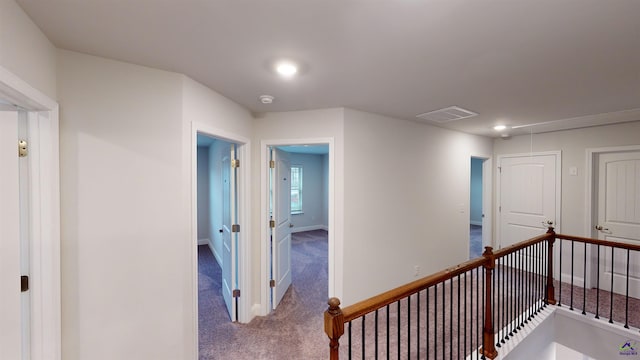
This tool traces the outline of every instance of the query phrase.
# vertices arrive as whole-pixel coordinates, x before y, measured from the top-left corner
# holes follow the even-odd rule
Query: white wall
[[[197,357],[194,321],[198,318],[194,308],[193,253],[191,212],[192,194],[192,145],[191,121],[198,121],[227,132],[237,132],[250,138],[251,114],[236,104],[182,75],[61,50],[58,54],[58,93],[61,105],[62,289],[63,359],[68,360],[91,359],[193,359]]]
[[[210,201],[210,181],[209,158],[209,147],[198,146],[197,151],[197,204],[198,244],[201,245],[208,243],[212,239],[213,233],[211,232],[212,228],[210,210],[211,206]]]
[[[13,0],[0,0],[0,65],[45,94],[52,99],[56,99],[56,49],[40,30]]]
[[[344,173],[345,191],[344,302],[348,304],[414,280],[414,266],[419,265],[423,276],[468,259],[469,218],[470,158],[472,154],[489,154],[493,151],[491,139],[447,130],[431,126],[347,109],[345,113],[345,164]]]
[[[183,292],[188,266],[185,261],[190,229],[188,204],[183,197],[188,193],[183,180],[181,105],[182,79],[181,75],[65,51],[58,51],[58,92],[61,108],[60,134],[61,166],[63,359],[116,359],[139,358],[172,359],[185,358],[185,297]]]
[[[324,155],[304,154],[290,153],[291,165],[301,165],[303,168],[303,190],[302,194],[303,214],[296,214],[292,216],[292,222],[294,225],[292,232],[326,228],[327,224],[323,222],[326,217],[324,204],[327,194],[325,191],[325,180],[326,176],[323,161]]]

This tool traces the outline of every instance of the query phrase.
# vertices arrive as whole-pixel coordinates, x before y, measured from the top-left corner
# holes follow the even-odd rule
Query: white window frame
[[[291,215],[304,214],[303,207],[303,190],[304,188],[303,183],[304,179],[303,174],[303,165],[297,164],[296,165],[291,165],[292,174],[294,168],[299,169],[298,182],[298,189],[296,189],[298,192],[298,196],[299,200],[298,201],[299,207],[294,209],[294,208],[292,203],[291,210]],[[291,190],[294,191],[293,180],[293,173],[291,176]]]

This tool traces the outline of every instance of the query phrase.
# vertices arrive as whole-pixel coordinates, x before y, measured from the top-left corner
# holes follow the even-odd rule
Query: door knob
[[[294,224],[290,223],[289,226],[289,228],[293,228],[294,226]]]
[[[604,228],[604,227],[600,225],[596,225],[595,228],[596,230],[601,231],[609,231],[609,229],[608,228]]]

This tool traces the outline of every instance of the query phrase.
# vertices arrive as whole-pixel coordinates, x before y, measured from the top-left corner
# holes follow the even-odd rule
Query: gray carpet
[[[200,360],[211,359],[326,359],[328,355],[328,340],[323,331],[323,313],[327,306],[328,270],[327,259],[328,251],[326,231],[318,230],[292,234],[292,284],[277,309],[268,316],[255,318],[248,324],[231,323],[220,294],[220,269],[207,246],[199,246],[199,356]]]
[[[470,254],[469,259],[473,259],[481,256],[484,250],[482,244],[482,226],[476,225],[470,225]]]
[[[293,262],[293,285],[287,293],[277,310],[268,316],[254,319],[250,324],[239,324],[231,323],[221,298],[212,293],[219,292],[219,273],[209,272],[207,264],[216,265],[207,247],[200,249],[203,257],[209,257],[209,261],[202,261],[200,280],[200,359],[328,359],[328,340],[323,331],[323,313],[326,308],[327,292],[327,251],[326,232],[297,233],[292,240]],[[477,275],[474,271],[460,278],[460,297],[458,297],[458,282],[447,282],[446,286],[438,285],[438,297],[434,298],[434,288],[430,289],[429,298],[424,290],[420,295],[420,321],[418,325],[417,307],[418,295],[412,296],[410,305],[406,299],[380,311],[377,316],[379,323],[377,352],[373,333],[376,315],[368,315],[365,319],[366,333],[362,336],[362,321],[355,321],[351,327],[351,341],[354,346],[352,356],[356,359],[375,358],[375,353],[384,358],[388,352],[391,359],[421,356],[438,359],[461,358],[470,353],[481,344],[482,315],[483,309],[477,293],[482,291],[482,282],[477,282]],[[530,299],[528,289],[518,291],[501,286],[503,278],[509,279],[510,269],[497,267],[496,275],[503,271],[504,277],[498,276],[496,286],[501,289],[493,293],[508,303],[521,298]],[[613,307],[613,319],[620,326],[624,324],[626,315],[624,297],[614,294]],[[640,300],[630,298],[628,323],[632,328],[640,326]],[[609,293],[600,290],[599,311],[603,321],[607,321],[611,304]],[[561,298],[563,304],[569,304],[571,291],[569,284],[562,284],[562,290],[556,282],[556,298]],[[574,310],[581,313],[583,301],[583,288],[574,287]],[[508,314],[515,312],[506,308],[507,316],[494,314],[495,330],[501,329],[511,318]],[[346,333],[341,340],[341,358],[348,358],[349,326],[345,326]],[[587,290],[586,311],[595,313],[595,290]],[[427,325],[426,304],[429,303],[429,320]],[[535,294],[540,295],[542,290],[535,286]],[[503,306],[496,303],[496,309],[499,313]],[[390,326],[386,327],[387,312],[389,316]],[[361,342],[366,344],[363,357]],[[458,318],[458,305],[462,311]],[[450,291],[453,283],[453,297]]]

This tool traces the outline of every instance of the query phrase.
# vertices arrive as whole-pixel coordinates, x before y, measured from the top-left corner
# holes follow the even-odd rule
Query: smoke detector
[[[272,104],[274,100],[274,97],[270,95],[263,95],[259,96],[259,99],[262,104]]]

